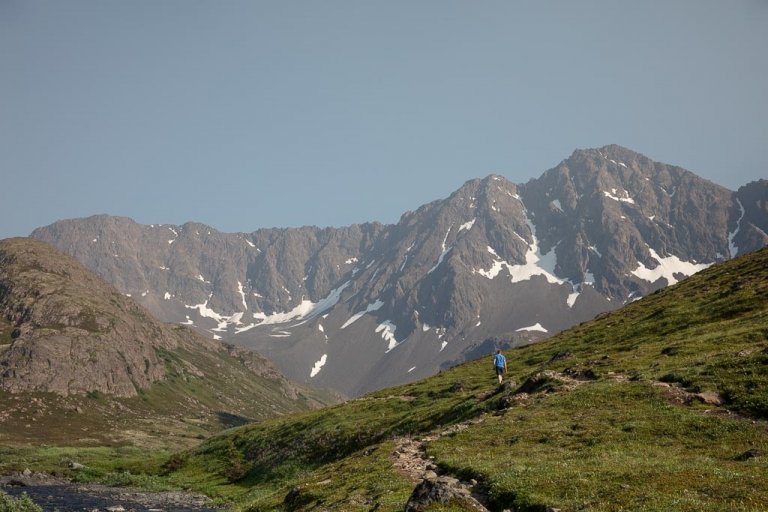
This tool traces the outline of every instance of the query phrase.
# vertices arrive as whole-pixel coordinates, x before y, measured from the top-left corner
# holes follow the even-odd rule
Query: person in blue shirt
[[[500,385],[503,380],[503,375],[507,369],[507,364],[505,356],[502,354],[500,349],[497,349],[496,353],[493,358],[494,368],[498,379]]]

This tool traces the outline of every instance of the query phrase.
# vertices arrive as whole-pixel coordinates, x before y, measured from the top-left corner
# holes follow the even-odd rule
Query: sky
[[[731,189],[768,175],[768,0],[579,1],[329,0],[320,1],[142,0],[0,0],[0,238],[28,235],[33,229],[59,220],[103,213],[130,217],[143,224],[201,222],[225,232],[249,232],[263,227],[340,226],[369,221],[395,223],[404,212],[449,195],[469,179],[499,174],[518,184],[539,176],[578,149],[617,143],[661,162],[678,165]]]

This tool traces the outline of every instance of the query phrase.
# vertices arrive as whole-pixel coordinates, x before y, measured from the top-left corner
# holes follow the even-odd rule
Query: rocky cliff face
[[[736,207],[731,213],[731,218],[729,238],[729,250],[732,257],[739,253],[754,251],[758,247],[768,245],[768,236],[766,227],[768,227],[768,180],[763,179],[740,187],[736,194]]]
[[[337,229],[266,229],[247,234],[223,234],[201,224],[140,226],[129,219],[102,216],[58,222],[32,233],[76,257],[124,293],[131,295],[164,320],[188,324],[215,337],[258,348],[294,379],[332,387],[353,394],[429,375],[443,366],[491,351],[491,337],[504,333],[508,343],[528,343],[633,300],[719,261],[768,244],[768,182],[751,183],[734,193],[678,167],[661,164],[617,145],[578,151],[539,178],[517,186],[498,175],[470,181],[449,197],[404,214],[396,225],[368,224]]]
[[[198,379],[218,392],[222,405],[231,401],[219,384],[205,381],[210,378],[197,366],[236,367],[240,378],[264,381],[273,387],[276,394],[291,400],[297,399],[298,391],[269,362],[259,355],[202,337],[187,329],[166,325],[156,320],[144,308],[97,277],[76,260],[39,241],[19,238],[0,241],[0,390],[12,393],[40,392],[68,396],[96,392],[115,397],[131,397],[172,375],[181,374]],[[243,395],[242,381],[236,391]]]
[[[0,312],[12,326],[10,346],[0,355],[0,388],[13,392],[30,391],[49,391],[65,395],[97,391],[119,396],[129,396],[165,377],[165,366],[156,353],[156,348],[175,349],[180,342],[140,307],[97,278],[73,258],[62,254],[42,243],[25,239],[9,239],[0,243]]]

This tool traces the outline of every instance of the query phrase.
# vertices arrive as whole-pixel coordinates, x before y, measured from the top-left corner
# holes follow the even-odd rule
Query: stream
[[[36,479],[10,478],[5,477],[0,482],[0,490],[15,497],[25,493],[45,511],[72,512],[93,512],[97,511],[112,512],[218,512],[211,505],[207,497],[179,491],[149,492],[136,489],[90,484],[80,484],[68,482],[57,479],[47,482],[33,481]]]

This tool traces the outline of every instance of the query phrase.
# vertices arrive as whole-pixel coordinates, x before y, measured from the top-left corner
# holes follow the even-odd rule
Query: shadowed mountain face
[[[526,344],[622,305],[720,261],[768,245],[768,181],[754,182],[734,193],[678,167],[661,164],[617,145],[579,151],[540,177],[518,186],[497,175],[470,181],[446,199],[436,201],[404,214],[396,225],[365,224],[341,228],[264,229],[247,234],[225,234],[200,224],[141,226],[128,219],[104,216],[57,222],[32,234],[72,255],[124,293],[131,295],[163,320],[188,324],[212,336],[255,348],[273,360],[291,378],[355,394],[429,375],[446,366],[494,348],[488,338],[502,334],[508,344]]]
[[[101,442],[121,442],[136,438],[136,432],[145,430],[150,437],[165,429],[183,443],[200,431],[232,426],[233,422],[267,418],[307,409],[336,399],[332,396],[322,397],[288,381],[272,364],[256,353],[203,337],[186,327],[163,324],[141,306],[93,274],[78,261],[35,239],[15,238],[0,241],[0,436],[3,442],[77,441],[87,431],[91,443],[96,435]]]

